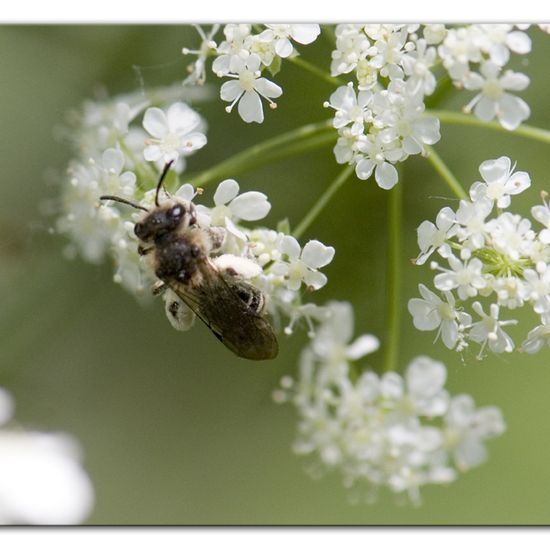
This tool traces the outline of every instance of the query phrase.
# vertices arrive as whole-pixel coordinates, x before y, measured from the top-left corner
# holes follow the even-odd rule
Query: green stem
[[[517,135],[550,144],[550,131],[543,129],[527,125],[521,125],[513,131],[505,129],[497,121],[485,122],[480,120],[474,116],[456,112],[441,110],[427,110],[426,112],[438,118],[441,122],[450,124],[471,126],[495,130],[513,135]]]
[[[426,146],[428,153],[427,159],[441,176],[454,194],[460,199],[467,199],[468,197],[458,181],[440,157],[431,146]]]
[[[389,227],[388,246],[389,250],[388,259],[387,314],[388,324],[385,361],[384,366],[385,372],[396,371],[398,367],[400,338],[400,313],[402,305],[401,295],[402,277],[401,267],[402,255],[402,191],[403,183],[399,182],[389,193],[388,209]]]
[[[340,86],[345,85],[339,78],[331,76],[330,74],[309,62],[298,56],[293,57],[287,58],[288,60],[297,66],[306,70],[318,77],[334,86]]]
[[[341,172],[318,199],[293,232],[293,236],[298,239],[299,239],[328,203],[335,193],[337,192],[353,171],[353,165],[349,165]]]
[[[192,182],[195,187],[203,187],[212,182],[219,181],[225,177],[239,174],[280,159],[295,155],[309,150],[318,148],[335,141],[337,137],[332,127],[332,121],[328,120],[320,123],[308,124],[252,146],[208,169],[201,172],[195,176],[187,176],[188,181]]]

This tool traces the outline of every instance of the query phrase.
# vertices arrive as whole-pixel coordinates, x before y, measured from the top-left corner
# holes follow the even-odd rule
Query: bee
[[[155,207],[150,210],[140,205],[114,195],[102,195],[99,200],[114,200],[144,211],[145,215],[134,227],[134,233],[139,240],[138,253],[147,257],[154,272],[159,280],[153,288],[153,293],[158,294],[169,291],[174,298],[168,301],[166,307],[167,314],[172,316],[172,323],[177,329],[184,302],[224,345],[239,357],[254,360],[274,359],[278,352],[278,344],[271,325],[264,315],[265,297],[259,289],[242,279],[235,270],[228,267],[224,269],[217,266],[210,256],[222,246],[223,236],[214,229],[198,226],[195,208],[192,202],[171,196],[160,204],[159,195],[165,177],[172,163],[166,164],[158,182],[155,195]]]

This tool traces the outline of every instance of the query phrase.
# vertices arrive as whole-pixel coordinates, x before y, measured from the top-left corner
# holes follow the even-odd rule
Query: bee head
[[[162,206],[155,209],[146,216],[142,221],[135,224],[134,229],[135,235],[143,242],[153,241],[162,236],[178,229],[182,224],[186,216],[187,211],[184,205],[179,202],[166,206]]]

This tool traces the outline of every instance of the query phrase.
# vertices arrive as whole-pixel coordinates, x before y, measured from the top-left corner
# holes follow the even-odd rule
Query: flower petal
[[[336,250],[331,246],[326,246],[318,240],[310,240],[305,246],[300,257],[304,263],[310,267],[316,269],[325,266],[332,261]]]
[[[323,273],[316,271],[308,271],[305,275],[303,279],[307,287],[317,290],[321,288],[327,284],[328,278]]]
[[[237,218],[249,221],[254,221],[262,219],[267,215],[271,208],[271,204],[269,203],[265,194],[254,191],[250,191],[242,194],[236,197],[231,203],[230,207],[232,212]]]
[[[239,184],[233,179],[226,179],[219,184],[214,195],[214,202],[216,206],[218,206],[226,204],[232,200],[238,195],[239,189]]]
[[[281,241],[280,249],[282,253],[287,255],[290,260],[296,260],[300,257],[301,248],[297,240],[293,237],[289,235],[285,235]]]
[[[238,102],[238,111],[243,121],[248,123],[253,122],[262,123],[264,119],[263,110],[260,97],[256,91],[246,91]]]
[[[143,126],[150,135],[158,139],[162,139],[168,132],[168,125],[165,114],[160,108],[153,107],[146,110],[143,120]]]
[[[352,360],[356,360],[370,353],[374,352],[379,348],[380,344],[379,339],[371,335],[362,335],[355,340],[351,345],[347,347],[346,351],[346,355],[348,359]]]
[[[236,99],[240,95],[244,92],[237,80],[231,80],[226,82],[221,86],[220,91],[220,96],[222,100],[227,101],[232,101]]]
[[[282,95],[282,88],[268,79],[261,77],[256,80],[255,87],[258,93],[268,98],[276,98]]]

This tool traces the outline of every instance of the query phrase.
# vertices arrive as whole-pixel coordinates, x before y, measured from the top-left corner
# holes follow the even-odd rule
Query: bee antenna
[[[99,200],[111,200],[115,201],[132,206],[132,207],[145,211],[145,212],[149,212],[150,211],[146,208],[140,205],[126,199],[117,196],[111,195],[103,195],[99,197]]]
[[[155,201],[155,205],[159,207],[158,196],[164,180],[167,174],[167,173],[174,161],[172,160],[165,164],[163,171],[160,177],[156,188]]]

